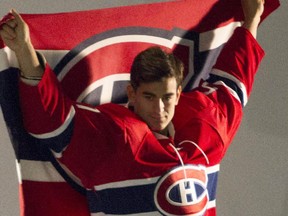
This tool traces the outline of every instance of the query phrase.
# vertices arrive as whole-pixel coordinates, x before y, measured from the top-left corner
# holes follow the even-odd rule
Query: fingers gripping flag
[[[208,0],[204,1],[192,0],[183,0],[159,3],[86,11],[63,13],[41,14],[23,14],[23,19],[29,24],[32,41],[36,50],[42,53],[54,70],[67,95],[74,100],[95,105],[111,102],[116,103],[123,103],[127,101],[125,90],[125,86],[129,80],[130,66],[134,57],[141,51],[150,46],[160,46],[175,53],[185,63],[185,77],[183,85],[184,91],[190,91],[203,78],[207,77],[221,49],[231,35],[234,29],[241,24],[243,17],[240,0]],[[20,183],[21,211],[22,215],[41,215],[45,216],[54,215],[90,215],[85,201],[84,190],[67,176],[50,155],[50,151],[43,146],[37,145],[37,141],[25,132],[23,127],[21,113],[19,106],[17,85],[19,69],[15,55],[0,40],[0,73],[1,107],[18,163],[17,164]],[[266,0],[265,11],[261,19],[266,18],[280,3],[276,0]]]

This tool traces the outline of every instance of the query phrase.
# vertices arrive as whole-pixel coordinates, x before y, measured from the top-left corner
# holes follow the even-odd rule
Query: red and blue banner
[[[43,54],[52,68],[53,68],[67,95],[74,100],[95,105],[111,102],[116,103],[127,103],[125,87],[129,79],[130,66],[134,57],[141,51],[151,46],[160,46],[175,53],[185,64],[184,91],[189,91],[198,83],[199,79],[207,77],[223,46],[232,34],[235,28],[244,20],[240,0],[180,0],[158,3],[84,11],[44,14],[22,14],[24,20],[29,24],[32,41],[36,50]],[[18,65],[15,55],[0,40],[0,96],[1,108],[16,156],[20,184],[21,214],[26,216],[33,215],[53,216],[58,215],[90,215],[81,186],[75,184],[53,160],[50,151],[43,146],[37,145],[37,141],[24,131],[18,97]],[[262,17],[264,19],[279,6],[279,0],[265,0],[265,11]]]

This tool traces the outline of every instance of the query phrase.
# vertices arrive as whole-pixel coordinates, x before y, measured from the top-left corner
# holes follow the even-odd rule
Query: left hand
[[[244,20],[243,27],[250,31],[252,35],[253,35],[256,39],[258,26],[261,20],[261,15],[263,14],[264,10],[264,6],[265,0],[241,0],[243,12],[244,14]]]
[[[260,20],[261,16],[264,11],[264,6],[265,0],[242,0],[241,3],[242,3],[242,7],[244,15],[244,21],[245,23],[260,22]]]

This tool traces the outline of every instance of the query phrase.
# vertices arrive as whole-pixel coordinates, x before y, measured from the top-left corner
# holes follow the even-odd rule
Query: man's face
[[[134,112],[144,120],[153,132],[154,131],[164,133],[166,128],[172,119],[175,111],[175,107],[178,103],[181,91],[181,87],[177,87],[176,79],[174,77],[170,78],[165,78],[161,81],[157,82],[145,83],[141,83],[135,92],[132,86],[128,86],[128,93],[129,101],[134,107]]]

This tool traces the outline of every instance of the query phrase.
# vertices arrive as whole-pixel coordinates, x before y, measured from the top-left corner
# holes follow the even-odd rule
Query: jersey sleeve
[[[225,145],[230,144],[240,124],[242,117],[242,108],[246,105],[252,90],[255,75],[263,57],[264,57],[264,51],[256,40],[248,30],[242,27],[238,27],[221,52],[214,67],[213,68],[209,78],[201,83],[198,90],[206,95],[209,100],[213,102],[218,111],[217,121],[213,123],[216,131],[217,130],[221,137]]]
[[[72,102],[62,93],[60,85],[54,73],[51,69],[47,63],[45,71],[41,81],[36,85],[30,85],[20,80],[20,102],[22,114],[23,115],[24,125],[28,132],[36,136],[44,137],[47,136],[55,136],[57,132],[59,134],[69,123],[73,117],[73,109]]]
[[[41,81],[36,85],[28,85],[20,80],[20,102],[24,125],[25,129],[35,138],[38,140],[39,145],[46,145],[51,151],[64,172],[69,175],[74,182],[83,186],[87,186],[89,181],[87,177],[93,170],[97,168],[97,164],[103,163],[103,158],[107,158],[109,153],[114,150],[110,144],[115,140],[111,139],[111,130],[115,131],[113,124],[109,118],[98,110],[92,107],[72,101],[63,93],[61,86],[52,70],[47,64],[45,71]]]
[[[226,85],[226,87],[231,89],[231,93],[240,101],[243,107],[245,106],[251,93],[255,75],[257,71],[261,61],[264,56],[264,51],[261,47],[256,40],[248,30],[242,27],[238,27],[230,39],[224,47],[220,54],[207,82],[211,85],[216,84],[222,82]]]

